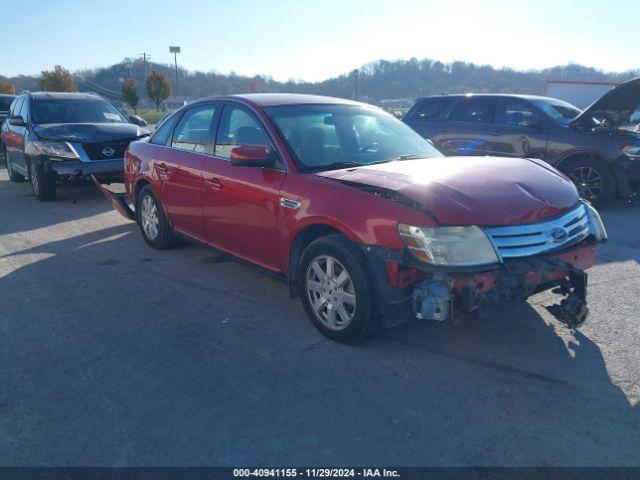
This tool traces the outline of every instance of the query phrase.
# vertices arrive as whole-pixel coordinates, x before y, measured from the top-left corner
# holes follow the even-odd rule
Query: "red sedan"
[[[562,174],[542,161],[518,158],[446,157],[407,126],[376,107],[336,98],[283,94],[254,94],[202,99],[180,109],[162,122],[148,141],[132,142],[125,156],[125,193],[115,195],[103,189],[118,210],[138,222],[145,241],[154,248],[168,248],[184,237],[251,262],[286,278],[292,295],[299,296],[311,321],[327,337],[342,342],[355,343],[379,327],[412,318],[440,321],[472,313],[509,299],[524,299],[538,291],[554,288],[565,297],[553,312],[572,328],[586,319],[586,273],[596,254],[596,244],[606,240],[606,233],[596,209],[579,199],[575,186]]]

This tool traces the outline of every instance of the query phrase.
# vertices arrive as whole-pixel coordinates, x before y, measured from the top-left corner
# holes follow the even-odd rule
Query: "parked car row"
[[[640,103],[640,79],[635,79],[611,90],[585,110],[581,111],[569,103],[553,98],[524,95],[450,95],[432,96],[419,99],[402,120],[422,136],[431,140],[437,148],[446,155],[486,155],[506,157],[530,157],[544,160],[566,174],[576,185],[581,196],[596,205],[604,205],[615,196],[629,196],[640,188],[640,135],[631,127]]]
[[[24,92],[12,100],[7,117],[1,128],[3,153],[11,182],[20,182],[29,179],[35,194],[40,201],[47,201],[55,199],[57,186],[62,183],[79,182],[85,180],[90,175],[98,175],[102,181],[122,180],[125,150],[131,141],[149,135],[147,130],[131,122],[142,123],[136,119],[126,117],[120,110],[97,94],[80,93]]]
[[[435,321],[471,316],[506,300],[525,299],[537,292],[552,289],[563,298],[551,311],[567,326],[574,328],[586,320],[586,269],[595,261],[597,244],[608,239],[599,214],[565,175],[541,159],[504,156],[469,157],[464,149],[447,150],[448,141],[434,140],[435,144],[449,153],[466,155],[448,157],[402,122],[378,108],[346,100],[318,96],[278,94],[253,94],[199,99],[164,118],[150,138],[130,143],[124,154],[124,189],[111,188],[96,178],[96,183],[118,211],[138,223],[145,242],[155,248],[168,248],[185,238],[252,263],[287,280],[291,296],[299,296],[310,320],[327,338],[354,344],[381,327],[413,318]],[[443,98],[449,110],[467,98]],[[480,110],[474,107],[465,118],[471,125]]]

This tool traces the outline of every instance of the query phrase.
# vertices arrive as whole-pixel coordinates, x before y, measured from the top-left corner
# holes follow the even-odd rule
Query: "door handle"
[[[217,191],[222,189],[224,187],[218,178],[209,178],[207,179],[206,180],[207,184],[209,184],[210,188]]]
[[[500,133],[492,132],[487,135],[492,136],[496,137],[501,135]]]

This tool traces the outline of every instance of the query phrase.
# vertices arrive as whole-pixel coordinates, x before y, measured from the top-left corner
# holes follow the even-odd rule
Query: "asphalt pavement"
[[[420,466],[581,466],[640,465],[640,205],[622,200],[602,211],[611,241],[602,247],[599,263],[590,270],[589,299],[591,318],[578,332],[568,331],[543,308],[553,302],[553,295],[543,293],[520,305],[504,307],[484,319],[465,326],[418,321],[385,331],[362,345],[347,347],[327,340],[312,327],[297,299],[290,299],[284,282],[196,245],[158,252],[145,245],[136,225],[120,217],[94,187],[63,189],[57,202],[37,203],[28,184],[10,184],[3,168],[0,179],[0,465],[24,466],[367,465]]]

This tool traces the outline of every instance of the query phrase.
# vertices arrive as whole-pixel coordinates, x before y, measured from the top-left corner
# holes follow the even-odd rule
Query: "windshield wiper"
[[[341,162],[334,162],[329,164],[311,167],[305,168],[304,171],[318,171],[336,169],[354,167],[358,167],[366,165],[366,164],[358,162],[350,161],[345,161]]]
[[[428,158],[430,158],[423,155],[413,154],[406,154],[398,157],[394,160],[402,161],[403,160],[417,159]]]

